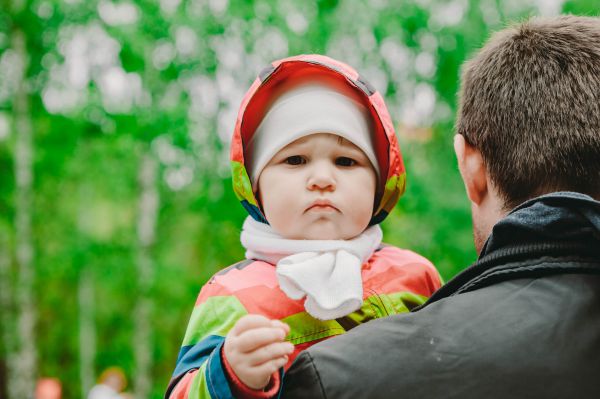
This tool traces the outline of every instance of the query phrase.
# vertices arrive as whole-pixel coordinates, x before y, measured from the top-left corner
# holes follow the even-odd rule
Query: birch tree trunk
[[[86,398],[95,381],[95,369],[94,365],[97,349],[96,342],[95,297],[94,273],[89,261],[88,250],[88,229],[91,224],[90,219],[89,198],[93,198],[93,190],[91,185],[82,178],[77,192],[79,197],[77,219],[79,239],[75,260],[76,266],[80,269],[80,273],[78,285],[79,331],[79,373],[81,398]],[[85,160],[89,154],[87,143],[80,143],[80,149]]]
[[[134,386],[136,399],[145,399],[149,397],[151,388],[152,345],[151,326],[150,320],[152,307],[150,292],[153,276],[153,264],[150,249],[155,240],[156,232],[156,224],[159,202],[158,192],[156,188],[157,174],[157,162],[147,152],[142,158],[140,165],[139,176],[140,196],[138,214],[137,235],[138,239],[137,268],[139,294],[134,315],[134,355],[135,365]]]
[[[13,47],[22,61],[23,75],[16,94],[14,104],[14,111],[16,127],[16,137],[14,163],[16,186],[15,211],[15,229],[16,261],[18,273],[15,296],[18,311],[17,328],[18,351],[14,365],[14,377],[12,381],[11,394],[15,399],[33,397],[36,371],[36,352],[34,332],[35,320],[35,314],[33,293],[34,273],[34,251],[32,241],[31,227],[33,171],[32,163],[33,153],[33,135],[31,122],[29,114],[29,99],[27,91],[25,78],[28,65],[25,36],[21,30],[17,29],[13,33]]]

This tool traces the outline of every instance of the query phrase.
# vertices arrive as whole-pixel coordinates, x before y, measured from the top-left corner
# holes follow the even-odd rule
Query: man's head
[[[600,198],[600,18],[564,16],[556,18],[534,18],[518,26],[506,29],[494,35],[477,55],[464,65],[455,144],[459,165],[472,206],[476,246],[479,251],[495,222],[509,210],[526,200],[545,193],[557,191],[574,191]]]

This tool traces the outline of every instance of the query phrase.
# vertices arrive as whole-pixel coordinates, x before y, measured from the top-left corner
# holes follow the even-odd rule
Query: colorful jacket
[[[291,329],[288,340],[295,345],[295,350],[284,370],[288,367],[299,352],[324,339],[341,334],[357,325],[373,319],[404,312],[424,302],[441,284],[439,275],[428,260],[412,252],[388,246],[375,252],[362,268],[364,303],[360,310],[337,320],[319,321],[304,311],[303,301],[290,300],[278,287],[274,265],[254,260],[243,261],[216,274],[202,289],[196,303],[177,361],[177,365],[166,394],[166,398],[227,398],[232,396],[221,354],[221,349],[226,335],[238,319],[247,314],[258,314],[287,323]],[[381,95],[350,66],[322,55],[299,55],[274,62],[261,72],[246,94],[241,104],[231,144],[231,161],[234,192],[244,207],[255,220],[267,223],[260,209],[244,164],[244,148],[268,109],[269,102],[285,80],[314,74],[334,84],[348,85],[364,98],[372,117],[374,129],[374,144],[380,171],[379,192],[370,225],[380,223],[394,207],[405,188],[406,174],[391,119]]]
[[[278,319],[290,326],[290,333],[286,339],[296,346],[285,369],[289,367],[299,352],[324,339],[342,334],[354,327],[370,320],[404,312],[424,303],[427,298],[442,285],[437,271],[428,260],[410,251],[390,246],[386,246],[375,252],[362,269],[364,301],[361,309],[340,319],[325,321],[315,319],[305,311],[302,300],[291,300],[279,289],[274,265],[261,261],[247,260],[232,266],[218,273],[202,288],[193,311],[178,358],[176,368],[166,394],[166,398],[233,398],[221,358],[221,350],[226,335],[238,319],[247,314],[260,314],[272,319]]]

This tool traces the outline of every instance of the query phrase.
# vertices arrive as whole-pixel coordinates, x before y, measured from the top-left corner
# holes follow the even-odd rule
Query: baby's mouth
[[[338,208],[334,206],[332,202],[328,200],[316,200],[306,209],[307,213],[308,211],[323,212],[339,212]]]

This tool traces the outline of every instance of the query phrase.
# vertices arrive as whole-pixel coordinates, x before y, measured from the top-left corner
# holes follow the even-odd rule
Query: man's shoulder
[[[371,321],[342,336],[315,345],[297,360],[289,371],[284,384],[292,392],[303,384],[315,384],[316,397],[393,397],[411,392],[407,397],[505,397],[512,391],[517,397],[532,392],[542,392],[553,398],[552,389],[565,393],[565,381],[572,378],[581,382],[579,392],[600,391],[590,370],[598,370],[600,359],[587,356],[596,339],[600,315],[579,311],[596,305],[600,297],[600,276],[580,275],[553,275],[544,277],[510,280],[473,291],[448,297],[414,312]],[[358,386],[347,382],[359,378],[368,380],[369,384]],[[473,379],[489,382],[472,385]],[[552,387],[546,387],[548,379],[554,380]],[[340,376],[339,370],[353,370]]]

